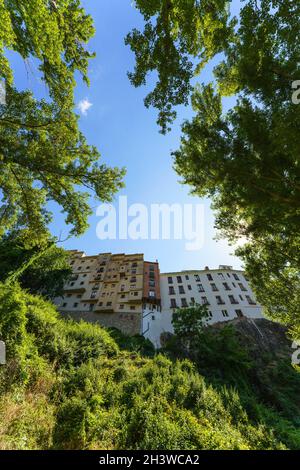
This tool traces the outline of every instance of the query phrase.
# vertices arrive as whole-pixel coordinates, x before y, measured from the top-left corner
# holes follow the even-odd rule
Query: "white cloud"
[[[87,115],[87,111],[94,105],[88,100],[90,99],[86,98],[80,101],[79,102],[77,106],[80,111],[83,115]]]

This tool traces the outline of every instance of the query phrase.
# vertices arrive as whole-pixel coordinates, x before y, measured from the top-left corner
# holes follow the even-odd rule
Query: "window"
[[[244,300],[242,295],[239,295],[240,300],[243,301]]]
[[[93,311],[94,309],[94,304],[90,304],[89,307],[89,311]]]
[[[207,278],[209,281],[213,281],[213,278],[211,274],[207,274]]]
[[[119,307],[119,309],[123,310],[124,308],[124,304],[121,304]]]
[[[149,282],[149,286],[151,287],[155,287],[155,281],[151,280]]]
[[[246,298],[249,304],[252,305],[256,305],[255,301],[250,297],[251,296],[246,295]]]
[[[169,286],[169,295],[175,295],[175,290],[173,286]]]
[[[71,281],[70,286],[74,286],[74,284],[76,283],[72,282]]]
[[[149,291],[149,297],[153,297],[151,298],[155,297],[155,292],[153,291]]]
[[[83,281],[79,283],[81,284],[79,285],[84,285],[84,281]]]
[[[74,303],[73,307],[76,308],[78,307],[78,303]]]
[[[235,280],[239,281],[239,276],[238,275],[234,273],[233,276]]]
[[[67,294],[68,299],[69,298],[72,297],[72,294]]]
[[[195,303],[195,298],[193,297],[191,297],[191,304],[194,305]]]
[[[112,302],[107,302],[107,304],[105,304],[109,307],[112,306]]]
[[[171,299],[171,308],[177,308],[176,299]]]
[[[208,311],[207,316],[210,318],[214,317],[213,316],[212,312],[210,311]]]
[[[100,307],[103,306],[103,302],[99,302],[99,305]]]
[[[229,272],[228,274],[227,272],[227,276],[230,278],[231,277]]]
[[[64,308],[67,307],[67,303],[63,303],[62,307]]]
[[[182,277],[181,276],[177,276],[177,281],[178,283],[182,283]]]
[[[205,305],[209,305],[209,302],[206,296],[202,296],[204,297],[201,297],[202,304]]]
[[[235,289],[236,285],[235,282],[234,284],[233,282],[232,285]]]
[[[240,310],[235,310],[236,314],[238,318],[243,318],[244,316],[242,311]]]
[[[188,307],[188,306],[187,302],[185,298],[182,298],[181,301],[181,306],[184,307]]]
[[[121,297],[123,299],[126,297],[125,294],[122,294]]]
[[[173,278],[172,277],[168,277],[168,282],[169,284],[173,284]]]
[[[221,296],[216,296],[217,304],[220,305],[225,304],[225,303],[222,298]]]
[[[202,284],[198,284],[197,287],[198,287],[198,291],[200,292],[204,292],[205,291],[203,285]]]
[[[192,289],[191,285],[188,285],[188,290],[192,290]]]
[[[247,291],[247,290],[243,284],[242,283],[238,283],[239,287],[240,287],[241,291]]]
[[[187,274],[185,277],[186,280],[189,280],[189,276]]]
[[[215,283],[211,283],[213,284],[210,284],[212,289],[212,291],[218,291],[218,289]]]
[[[200,276],[198,275],[194,275],[196,282],[200,282]]]
[[[218,276],[222,279],[224,279],[224,274],[222,273],[218,273]]]
[[[222,313],[223,317],[229,317],[228,311],[226,310],[222,310]]]
[[[135,310],[135,306],[130,306],[130,310],[133,311]]]
[[[134,292],[134,296],[137,297],[138,296],[138,292]]]
[[[185,292],[184,287],[183,286],[179,286],[179,292],[180,294],[184,294]]]
[[[226,281],[224,284],[223,282],[223,285],[226,291],[230,291],[231,289]]]
[[[233,304],[238,304],[238,302],[233,295],[229,295],[229,299],[232,305]]]

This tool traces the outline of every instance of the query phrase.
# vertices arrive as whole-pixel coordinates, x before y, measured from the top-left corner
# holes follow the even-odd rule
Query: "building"
[[[70,262],[73,272],[72,276],[69,281],[64,287],[64,296],[54,300],[62,314],[76,320],[81,319],[92,322],[98,322],[106,327],[115,327],[127,334],[143,334],[143,312],[149,313],[160,308],[159,268],[157,263],[144,262],[144,254],[134,254],[130,255],[106,253],[88,257],[84,252],[70,251]]]
[[[129,335],[140,334],[151,340],[156,347],[160,346],[161,334],[167,332],[173,333],[172,316],[178,307],[184,308],[194,304],[206,304],[209,314],[207,322],[212,323],[223,322],[239,317],[262,318],[262,308],[257,303],[243,271],[234,269],[230,266],[221,266],[217,269],[211,269],[207,267],[203,270],[187,271],[160,274],[159,263],[145,261],[143,254],[116,254],[106,253],[88,257],[84,252],[70,251],[70,261],[73,272],[72,276],[65,286],[63,298],[54,299],[61,313],[76,320],[83,319],[90,322],[98,322],[106,327],[114,327]]]
[[[209,269],[207,266],[204,270],[186,271],[160,274],[161,306],[161,313],[147,325],[147,330],[144,336],[148,338],[159,348],[161,334],[167,332],[173,333],[172,318],[173,314],[178,307],[182,308],[190,306],[194,304],[207,305],[209,315],[207,321],[211,324],[244,317],[251,318],[263,318],[261,306],[257,304],[254,294],[250,287],[243,271],[239,270],[235,270],[230,266],[220,266],[219,269]]]

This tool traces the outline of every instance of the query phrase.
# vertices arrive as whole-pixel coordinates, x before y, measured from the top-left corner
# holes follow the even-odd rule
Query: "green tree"
[[[191,338],[198,335],[202,332],[208,317],[208,310],[206,305],[195,305],[185,308],[177,309],[173,315],[172,322],[175,334],[180,338]]]
[[[40,246],[31,247],[27,247],[22,238],[22,232],[8,234],[0,240],[0,283],[9,280],[10,275],[13,275],[24,267],[27,267],[20,275],[18,279],[19,283],[24,289],[28,289],[33,294],[38,293],[44,295],[45,297],[52,298],[62,295],[64,283],[71,274],[71,270],[69,262],[69,254],[62,248],[57,247],[55,244],[50,242],[50,246],[46,249]],[[36,254],[40,255],[35,260]]]
[[[197,59],[197,52],[202,56],[212,58],[218,52],[223,52],[214,69],[214,83],[196,86],[191,95],[195,117],[189,122],[185,122],[182,128],[183,134],[180,149],[174,153],[175,169],[182,177],[183,183],[191,185],[193,195],[212,198],[216,216],[216,224],[222,235],[234,242],[242,237],[248,241],[247,246],[237,251],[244,261],[258,297],[263,300],[267,313],[290,325],[292,318],[299,319],[299,305],[293,296],[299,296],[299,247],[300,181],[299,160],[300,150],[298,132],[300,121],[300,106],[295,105],[292,100],[293,89],[292,85],[299,77],[300,50],[299,45],[299,25],[300,3],[286,0],[248,0],[242,3],[238,20],[230,17],[230,2],[182,1],[148,2],[148,22],[154,22],[153,30],[157,31],[160,19],[158,12],[160,3],[169,4],[168,26],[161,26],[163,36],[172,24],[172,18],[181,9],[184,18],[174,29],[174,46],[179,58],[186,57],[187,50],[181,50],[179,38],[185,34],[187,44],[192,44],[188,52]],[[155,40],[147,42],[147,36],[144,31],[140,48],[133,43],[137,58],[137,68],[140,77],[149,70],[147,57]],[[167,88],[180,98],[178,88],[172,88],[172,80],[178,77],[167,65],[176,55],[170,48],[165,65],[163,60],[154,66],[161,78],[163,71]],[[189,4],[198,19],[198,24],[202,24],[206,17],[203,8],[213,13],[208,30],[201,30],[191,27],[187,29],[188,11],[183,8]],[[283,302],[278,301],[278,294],[286,291],[286,285],[293,291],[283,308]],[[235,97],[234,103],[226,114],[223,109],[223,99],[228,96]],[[174,106],[176,99],[171,100],[165,91],[167,103],[157,105],[161,112],[169,105]],[[220,33],[214,37],[218,46],[213,48],[212,30]],[[251,265],[253,260],[259,272],[258,277]],[[223,26],[215,29],[217,17]],[[214,12],[219,5],[219,16]]]
[[[135,71],[128,74],[131,82],[135,87],[145,85],[147,76],[153,72],[157,72],[157,82],[153,91],[149,93],[145,100],[146,107],[153,106],[159,110],[158,122],[162,133],[166,133],[176,116],[175,106],[183,104],[187,105],[192,88],[191,81],[194,75],[200,72],[210,59],[223,50],[228,39],[232,34],[235,20],[230,21],[227,0],[135,0],[135,6],[139,9],[145,20],[145,27],[143,33],[135,28],[126,38],[125,43],[129,45],[135,54],[136,60]]]
[[[82,234],[87,227],[87,219],[91,212],[88,202],[90,195],[94,194],[101,200],[111,200],[112,196],[122,185],[123,170],[108,167],[99,163],[100,155],[96,148],[89,146],[78,126],[78,117],[74,113],[74,102],[75,72],[79,72],[88,84],[87,71],[89,59],[93,56],[85,46],[94,33],[92,18],[85,13],[78,0],[26,0],[22,2],[0,0],[0,77],[6,81],[6,104],[0,106],[0,188],[3,196],[0,208],[0,235],[11,229],[17,222],[28,229],[28,238],[34,243],[47,236],[46,226],[51,219],[51,213],[45,208],[47,201],[54,201],[60,205],[66,214],[66,223],[72,225],[71,234],[76,235]],[[33,60],[38,63],[39,73],[47,86],[49,96],[47,100],[37,101],[29,91],[19,92],[14,88],[13,73],[9,62],[4,53],[7,49],[17,53],[25,60]]]

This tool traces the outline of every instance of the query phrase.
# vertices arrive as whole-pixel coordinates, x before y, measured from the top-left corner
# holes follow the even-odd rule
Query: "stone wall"
[[[106,313],[84,312],[61,312],[61,316],[64,318],[69,318],[78,321],[83,320],[87,322],[94,323],[98,323],[102,326],[108,328],[113,327],[118,329],[124,333],[131,336],[141,334],[142,320],[141,313]]]

